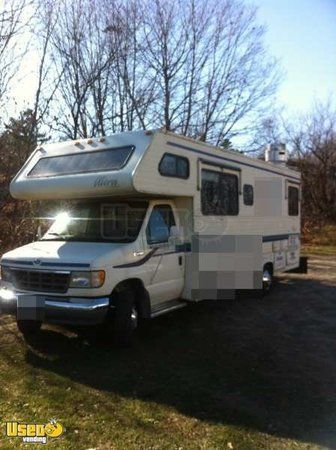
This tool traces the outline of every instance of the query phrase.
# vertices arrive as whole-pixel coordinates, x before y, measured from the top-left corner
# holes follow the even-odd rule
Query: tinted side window
[[[175,155],[169,153],[165,153],[162,158],[159,164],[159,171],[161,175],[166,176],[179,178],[186,179],[189,177],[189,161],[187,158]]]
[[[243,198],[244,204],[248,206],[252,206],[254,202],[254,197],[253,186],[249,184],[244,184],[243,189]]]
[[[299,212],[299,189],[295,187],[289,185],[288,190],[288,215],[293,216],[297,216]]]
[[[168,242],[170,234],[170,228],[175,225],[175,221],[174,216],[172,209],[169,205],[158,205],[153,208],[147,227],[146,231],[147,239],[148,243],[152,244],[159,243]]]
[[[227,173],[223,173],[202,169],[201,207],[203,215],[238,215],[238,177],[235,175]]]

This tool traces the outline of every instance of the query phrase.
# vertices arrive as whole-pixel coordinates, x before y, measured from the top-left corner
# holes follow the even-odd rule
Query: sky
[[[315,101],[323,101],[334,93],[334,101],[336,101],[336,0],[252,0],[258,8],[258,19],[267,26],[265,41],[270,53],[279,59],[285,75],[278,94],[278,102],[284,106],[284,113],[307,112]]]

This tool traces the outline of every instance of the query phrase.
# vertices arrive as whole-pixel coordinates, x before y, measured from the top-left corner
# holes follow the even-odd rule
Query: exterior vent
[[[278,143],[280,144],[270,144],[266,147],[265,152],[265,161],[270,162],[276,164],[286,165],[288,158],[287,150],[286,149],[286,145],[282,143]]]

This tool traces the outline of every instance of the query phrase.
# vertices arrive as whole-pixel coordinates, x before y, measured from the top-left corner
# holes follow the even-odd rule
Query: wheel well
[[[263,270],[265,269],[269,269],[272,276],[274,272],[273,263],[269,262],[268,261],[265,265],[264,263]]]
[[[121,282],[116,285],[112,292],[111,296],[112,302],[117,296],[119,292],[126,289],[134,291],[135,297],[135,303],[139,314],[141,318],[149,318],[151,314],[150,299],[148,292],[144,286],[142,280],[135,278],[131,278],[133,279],[128,279]]]

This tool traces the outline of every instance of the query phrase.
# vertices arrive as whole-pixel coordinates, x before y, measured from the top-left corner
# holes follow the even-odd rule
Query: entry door
[[[182,294],[184,282],[184,266],[185,268],[184,254],[179,252],[173,247],[169,247],[170,228],[178,223],[171,205],[162,203],[153,206],[146,229],[146,237],[148,246],[156,250],[152,257],[158,262],[153,267],[149,288],[152,304],[156,304],[179,298]]]

